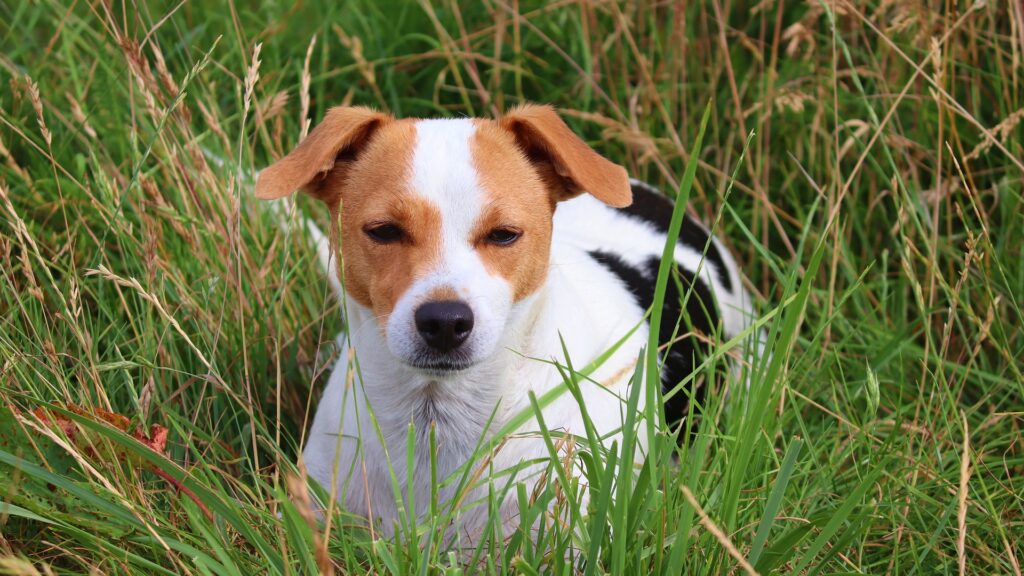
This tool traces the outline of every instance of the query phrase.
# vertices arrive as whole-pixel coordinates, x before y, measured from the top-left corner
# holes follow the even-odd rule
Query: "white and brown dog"
[[[496,120],[468,119],[400,120],[362,107],[336,107],[292,152],[260,173],[255,194],[262,199],[282,198],[301,188],[326,203],[331,213],[331,240],[343,263],[332,282],[347,305],[347,339],[317,411],[303,454],[309,473],[343,502],[346,510],[378,521],[388,533],[399,516],[392,479],[397,478],[403,497],[412,485],[417,516],[426,512],[432,490],[430,430],[436,438],[436,479],[443,479],[465,463],[481,440],[530,407],[528,393],[541,396],[564,382],[551,359],[564,363],[563,344],[576,367],[588,364],[622,342],[581,387],[586,408],[599,433],[614,440],[623,424],[626,398],[639,350],[646,344],[645,313],[650,305],[672,209],[671,202],[592,150],[572,132],[549,106],[523,106]],[[670,281],[661,341],[673,343],[662,353],[664,386],[673,388],[692,371],[695,355],[711,335],[736,336],[751,323],[750,303],[731,255],[698,223],[688,218],[674,252],[680,281]],[[487,463],[496,472],[549,455],[541,437],[524,432],[501,444]],[[542,412],[548,428],[561,434],[585,434],[580,408],[571,394],[562,394]],[[460,520],[464,534],[480,528],[488,513],[486,505],[467,510]],[[686,392],[666,407],[670,421],[686,415]],[[410,422],[416,430],[415,467],[409,471],[406,456]],[[321,241],[322,261],[331,262],[326,243]],[[454,488],[442,488],[440,499],[451,499]],[[520,431],[536,430],[532,418]],[[515,515],[511,500],[502,513]]]

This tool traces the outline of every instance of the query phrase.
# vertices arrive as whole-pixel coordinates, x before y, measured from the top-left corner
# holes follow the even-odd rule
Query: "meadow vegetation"
[[[242,2],[3,1],[0,16],[0,573],[193,574],[416,573],[759,574],[1020,574],[1024,555],[1024,312],[1024,6],[1019,1],[661,0]],[[640,177],[684,198],[738,256],[755,294],[772,354],[748,368],[752,387],[703,377],[725,361],[726,345],[694,377],[712,387],[695,431],[658,428],[651,456],[640,469],[621,465],[636,449],[632,434],[614,446],[583,437],[574,448],[593,494],[589,511],[574,504],[580,488],[559,473],[566,463],[554,457],[542,491],[492,483],[493,499],[510,490],[524,505],[523,531],[486,537],[468,560],[441,537],[457,509],[408,519],[390,541],[336,508],[323,523],[312,517],[297,454],[334,355],[342,318],[304,233],[287,234],[252,196],[252,172],[287,152],[332,105],[371,105],[399,116],[490,116],[524,101],[552,103],[590,144]],[[296,209],[323,222],[321,206],[301,197]],[[651,410],[634,424],[658,423]],[[527,529],[544,513],[539,535]],[[564,366],[569,388],[579,375]]]

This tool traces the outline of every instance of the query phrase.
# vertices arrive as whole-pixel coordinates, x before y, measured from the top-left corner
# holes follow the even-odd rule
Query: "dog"
[[[521,413],[531,413],[530,392],[539,398],[564,384],[557,364],[583,366],[604,359],[579,385],[583,403],[597,431],[609,444],[620,436],[638,354],[647,342],[646,312],[654,300],[654,288],[674,203],[589,147],[548,106],[523,105],[496,119],[400,119],[363,107],[335,107],[294,150],[259,173],[254,192],[259,199],[279,199],[300,189],[327,204],[332,224],[328,239],[317,230],[322,261],[345,304],[347,327],[340,355],[318,407],[302,456],[309,474],[353,513],[366,518],[390,535],[402,516],[398,499],[412,493],[417,518],[427,513],[433,489],[442,502],[469,502],[486,495],[486,488],[456,495],[456,483],[434,486],[464,465],[481,443]],[[710,338],[740,336],[752,324],[751,301],[730,252],[696,220],[686,216],[674,252],[678,277],[670,277],[660,338],[663,387],[671,389],[692,372]],[[516,468],[516,478],[532,486],[542,465],[521,467],[524,462],[543,461],[550,453],[532,417],[488,455],[487,469],[497,472]],[[561,393],[542,409],[545,426],[560,437],[585,434],[582,410],[572,394]],[[469,538],[484,527],[491,509],[481,504],[460,514],[460,535]],[[670,421],[686,416],[686,392],[679,392],[665,408]],[[513,496],[501,504],[502,524],[513,526],[517,508]],[[415,428],[412,467],[407,457],[410,424]],[[647,448],[644,426],[640,425],[638,458]],[[644,410],[645,395],[640,393],[638,410]]]

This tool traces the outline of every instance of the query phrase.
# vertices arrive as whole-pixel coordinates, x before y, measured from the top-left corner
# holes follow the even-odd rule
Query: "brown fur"
[[[454,288],[449,286],[444,286],[432,290],[427,293],[426,301],[440,302],[441,301],[456,301],[460,299],[460,296]]]
[[[336,203],[337,199],[331,196],[335,191],[318,185],[321,178],[334,169],[339,160],[343,160],[347,153],[352,153],[366,143],[377,128],[392,121],[391,116],[363,107],[336,107],[329,110],[323,121],[290,153],[262,171],[256,184],[255,194],[258,199],[277,199],[291,194],[301,188],[329,204]]]
[[[500,119],[499,123],[515,135],[519,145],[531,160],[541,166],[547,164],[559,178],[562,190],[558,200],[563,200],[587,192],[612,207],[625,207],[631,203],[632,197],[627,174],[624,168],[613,163],[598,154],[577,136],[572,131],[560,118],[552,106],[524,105],[513,110]]]
[[[262,199],[282,198],[300,188],[328,204],[332,218],[331,240],[341,248],[341,276],[352,299],[372,310],[382,325],[409,286],[436,266],[441,256],[441,215],[438,208],[409,189],[416,135],[415,120],[395,120],[387,115],[362,107],[331,108],[324,120],[295,150],[260,173],[255,196]],[[488,200],[470,239],[489,272],[507,279],[517,302],[537,290],[545,281],[549,263],[553,213],[556,202],[587,191],[610,206],[627,206],[632,198],[625,170],[595,153],[563,123],[552,108],[545,106],[522,106],[497,121],[479,120],[471,148],[475,167]],[[399,242],[383,244],[374,241],[363,232],[367,226],[386,223],[399,226],[405,234]],[[520,239],[508,246],[498,246],[486,241],[491,230],[505,226],[521,232]],[[456,287],[441,289],[431,298],[453,299]]]
[[[373,310],[382,325],[397,301],[413,281],[431,268],[439,260],[441,215],[435,206],[412,195],[408,187],[415,141],[414,121],[396,120],[365,108],[333,108],[319,126],[292,153],[261,172],[256,188],[259,198],[280,198],[300,188],[326,203],[331,213],[332,228],[330,238],[342,255],[340,273],[349,294],[355,301]],[[377,244],[365,234],[364,227],[374,222],[396,224],[407,234],[401,241],[391,244]]]
[[[437,207],[427,200],[415,196],[408,186],[415,143],[415,129],[413,121],[396,121],[380,129],[369,144],[360,154],[359,159],[341,178],[330,183],[341,197],[340,230],[344,282],[351,296],[359,303],[372,309],[383,325],[398,300],[414,280],[426,274],[440,260],[441,214]],[[368,237],[363,230],[368,223],[385,223],[397,224],[406,234],[402,240],[389,244],[379,244]]]
[[[555,200],[549,188],[517,146],[511,134],[493,121],[479,121],[471,146],[474,165],[488,200],[473,233],[475,247],[489,272],[502,277],[513,287],[513,299],[518,301],[537,290],[545,281],[549,263],[552,222]],[[487,242],[486,237],[494,228],[507,225],[522,232],[521,237],[510,246],[497,246]]]

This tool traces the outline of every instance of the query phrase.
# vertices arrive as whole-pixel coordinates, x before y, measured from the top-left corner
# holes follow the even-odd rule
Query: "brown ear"
[[[338,161],[353,156],[369,139],[373,132],[383,124],[391,120],[391,116],[363,107],[335,107],[330,109],[321,123],[290,153],[259,173],[254,195],[260,199],[277,199],[291,194],[298,189],[304,189],[319,197],[316,184],[333,169]]]
[[[604,203],[614,207],[624,207],[632,204],[632,194],[627,174],[624,168],[607,160],[584,143],[560,118],[553,107],[541,105],[523,105],[511,111],[498,121],[501,126],[513,133],[517,142],[532,162],[552,169],[561,190],[556,200],[565,200],[586,191]]]

